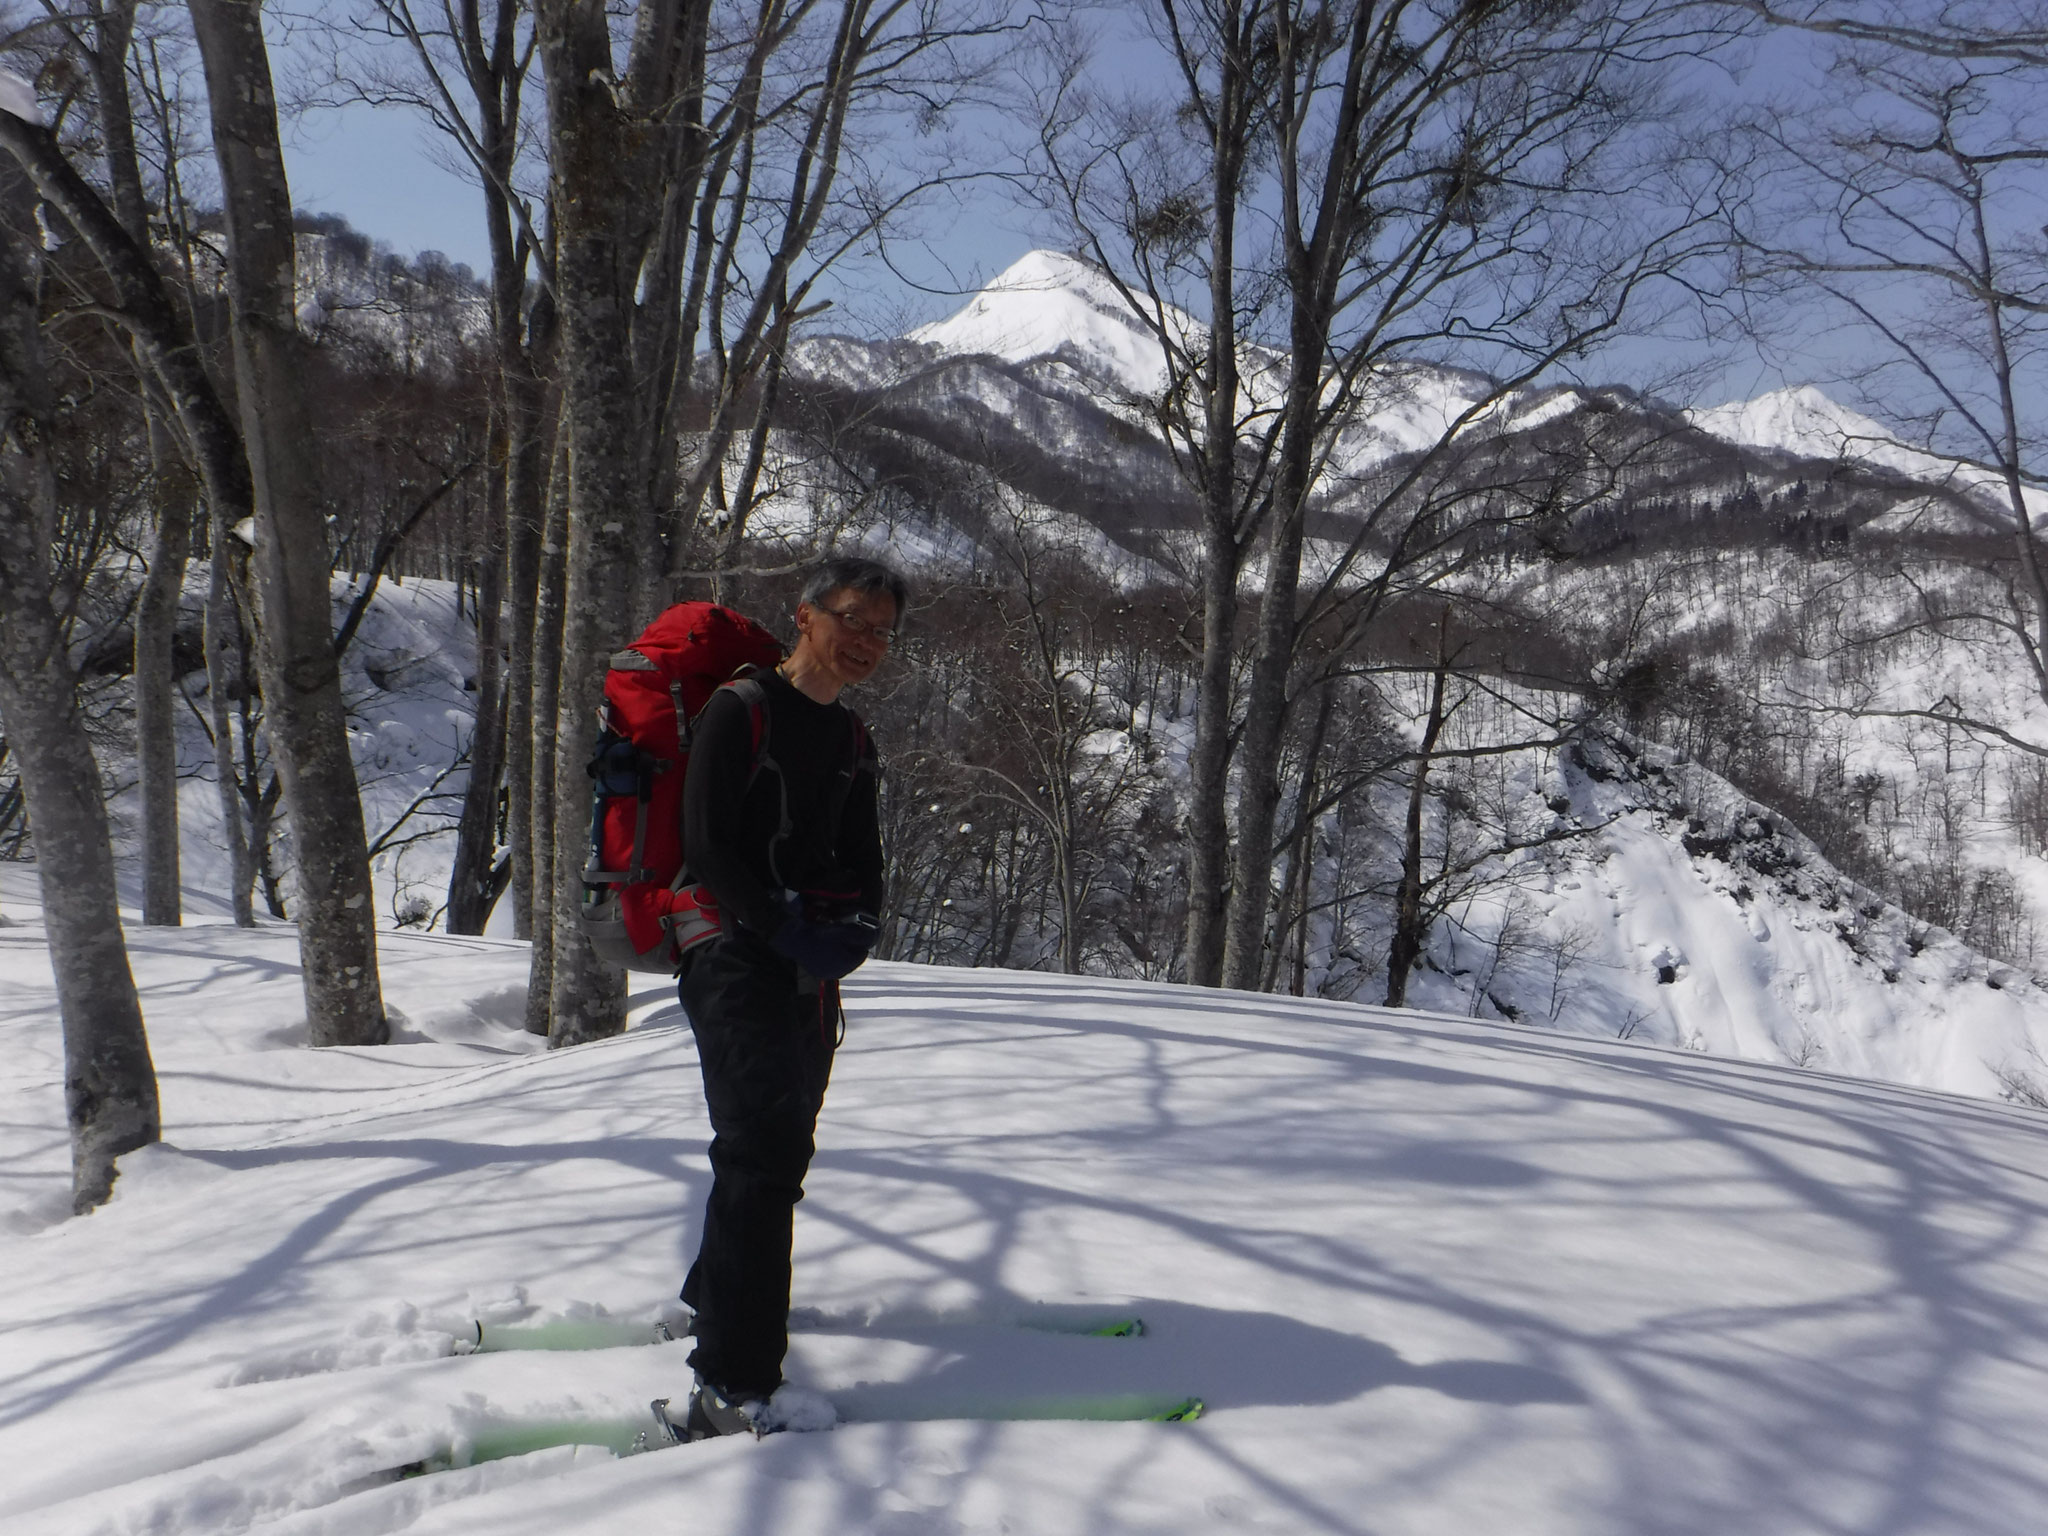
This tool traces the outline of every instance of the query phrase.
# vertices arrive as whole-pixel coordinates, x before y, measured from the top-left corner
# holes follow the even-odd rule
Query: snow
[[[1130,394],[1153,394],[1164,386],[1167,369],[1164,349],[1150,330],[1137,319],[1108,276],[1077,258],[1037,249],[1018,259],[954,315],[912,331],[908,338],[950,354],[995,356],[1017,364],[1057,353]],[[1192,319],[1174,310],[1166,320],[1188,336],[1201,329]]]
[[[1930,455],[1910,449],[1878,421],[1842,406],[1811,385],[1775,390],[1750,400],[1686,411],[1687,418],[1700,430],[1746,446],[1775,449],[1814,458],[1855,460],[1922,476],[1942,465]]]
[[[1567,766],[1523,791],[1532,796],[1565,795],[1571,819],[1594,832],[1566,844],[1434,930],[1429,952],[1437,969],[1416,978],[1413,996],[1425,1006],[1478,1014],[1489,1007],[1573,1033],[1631,1038],[1748,1060],[1799,1066],[1988,1098],[2005,1093],[2001,1072],[2038,1077],[2048,1056],[2048,998],[2037,983],[1882,901],[1839,874],[1797,830],[1714,775],[1665,749],[1645,748],[1635,761],[1586,745],[1590,766]],[[1522,936],[1497,960],[1490,947],[1510,906]]]
[[[626,1036],[553,1054],[517,1031],[525,947],[506,941],[384,934],[385,989],[408,1022],[403,1045],[316,1052],[294,1042],[299,997],[289,928],[129,930],[165,1095],[166,1145],[127,1158],[114,1201],[90,1218],[54,1222],[40,1195],[62,1186],[60,1055],[38,909],[9,869],[0,942],[0,1189],[16,1208],[0,1347],[0,1530],[16,1533],[729,1532],[1474,1532],[1576,1536],[1815,1532],[2032,1536],[2048,1492],[2048,1183],[2041,1113],[1633,1044],[1351,1006],[1094,979],[874,964],[858,974],[799,1232],[792,1380],[833,1400],[839,1428],[624,1456],[568,1445],[397,1480],[395,1467],[456,1462],[510,1427],[570,1416],[628,1423],[688,1386],[679,1346],[459,1354],[476,1320],[670,1316],[705,1194],[705,1127],[691,1042],[666,985],[642,979]],[[959,1418],[1031,1393],[1201,1394],[1208,1412],[1191,1424]],[[1014,1326],[1044,1307],[1140,1314],[1141,1340],[1066,1338]]]
[[[1058,369],[1068,376],[1036,378],[1053,394],[1074,391],[1116,411],[1123,420],[1147,433],[1158,430],[1149,415],[1130,408],[1135,399],[1158,394],[1167,381],[1166,353],[1152,327],[1140,320],[1122,290],[1100,268],[1062,253],[1036,249],[1013,263],[954,315],[911,332],[908,338],[949,357],[991,357],[1036,370]],[[1333,450],[1323,485],[1334,491],[1396,456],[1433,448],[1498,387],[1477,373],[1423,363],[1394,365],[1364,387]],[[1241,414],[1250,421],[1270,423],[1284,393],[1287,367],[1284,353],[1248,341],[1243,348]],[[1579,391],[1511,391],[1471,421],[1514,431],[1530,430],[1581,405]],[[1186,350],[1204,346],[1205,327],[1186,312],[1168,306],[1159,317]],[[953,396],[1001,409],[1009,382],[964,378]],[[833,375],[878,377],[878,364],[853,362],[843,341],[829,363]]]
[[[1861,890],[1777,815],[1669,748],[1643,743],[1630,756],[1594,750],[1594,766],[1534,751],[1503,760],[1498,784],[1470,786],[1481,803],[1511,805],[1525,832],[1549,824],[1559,802],[1581,835],[1486,867],[1482,887],[1435,922],[1410,1000],[1445,1013],[1529,1021],[1585,1037],[1630,1039],[1997,1100],[2020,1078],[2048,1092],[2048,991],[2028,975],[2025,954],[2001,963]],[[473,726],[474,633],[446,582],[383,582],[342,662],[351,734],[374,854],[371,868],[381,924],[433,929],[445,899],[465,771],[455,761]],[[1020,537],[1039,555],[1084,560],[1119,583],[1139,584],[1156,573],[1078,519],[1023,502],[997,521],[983,550],[956,528],[907,516],[844,532],[845,543],[927,568],[1008,570]],[[194,711],[181,715],[183,879],[188,914],[222,918],[227,877],[209,749]],[[1339,955],[1385,957],[1385,901],[1349,902],[1349,915],[1320,920],[1310,989],[1349,995],[1329,974]],[[1972,858],[2009,872],[2038,901],[2042,863],[2001,832],[1987,831]],[[1470,704],[1452,734],[1466,746],[1519,734]],[[129,846],[138,815],[132,786],[111,804],[117,838]],[[1937,679],[1963,700],[1998,679],[1981,666],[1973,679]],[[1656,953],[1666,945],[1691,958],[1668,983]],[[1563,706],[1533,691],[1521,704],[1543,719]],[[1907,784],[1914,766],[1857,754]],[[1384,974],[1352,979],[1364,998],[1384,995]],[[1590,591],[1563,598],[1597,612],[1615,599]],[[512,904],[500,901],[488,931],[509,936]],[[1693,832],[1727,845],[1719,854],[1688,850]],[[1326,566],[1335,548],[1318,542],[1307,553],[1311,566]],[[1388,703],[1419,722],[1423,696]],[[1955,763],[1960,782],[1983,772],[1974,759]],[[1382,825],[1398,826],[1401,807],[1380,806]],[[1797,866],[1776,875],[1758,867],[1781,857]],[[204,571],[193,572],[187,601],[204,588]],[[2006,679],[2019,698],[2032,698],[2022,678]],[[337,579],[337,614],[353,594]],[[2018,719],[2014,699],[1994,704]]]
[[[0,110],[36,126],[46,126],[46,120],[41,110],[33,84],[12,72],[0,68]]]
[[[451,582],[385,577],[340,661],[351,745],[372,851],[372,882],[381,922],[436,922],[446,895],[467,771],[466,753],[474,727],[476,651],[474,621],[461,611]],[[231,880],[215,780],[214,752],[201,718],[207,706],[203,671],[182,680],[194,707],[178,710],[181,900],[190,914],[225,916]],[[133,869],[140,816],[139,792],[129,773],[127,786],[108,804],[113,831],[133,895],[140,896]],[[183,602],[192,631],[209,581],[206,561],[194,561],[186,576]],[[337,625],[357,597],[359,579],[340,574],[331,581]],[[278,876],[289,900],[289,840],[280,835],[273,848]],[[509,932],[509,902],[501,902],[493,920]]]
[[[1811,385],[1773,391],[1751,400],[1685,411],[1686,417],[1700,430],[1744,446],[1774,449],[1809,458],[1861,464],[1964,492],[2005,517],[2010,517],[2009,493],[1999,477],[1988,470],[1912,446],[1878,421],[1842,405]],[[2048,511],[2048,494],[2030,487],[2026,495],[2032,517]]]

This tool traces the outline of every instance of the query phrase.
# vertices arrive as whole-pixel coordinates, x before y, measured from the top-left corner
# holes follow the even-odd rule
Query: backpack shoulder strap
[[[828,832],[831,846],[836,850],[846,805],[859,778],[864,774],[879,779],[879,764],[872,737],[860,715],[849,706],[845,706],[851,729],[851,762],[844,772],[835,776],[828,800]]]
[[[748,709],[751,731],[749,786],[764,766],[776,767],[768,753],[770,722],[765,688],[758,678],[759,669],[749,666],[720,687],[722,691],[730,691],[740,698]]]
[[[858,712],[847,706],[852,732],[852,774],[855,778],[862,773],[879,776],[879,760],[872,736],[863,719]]]
[[[736,694],[748,708],[752,735],[752,753],[747,785],[749,791],[764,769],[773,772],[777,791],[778,829],[770,845],[769,862],[779,882],[780,876],[775,853],[794,828],[789,807],[787,783],[770,750],[771,720],[765,687],[759,679],[760,668],[749,666],[720,687]]]

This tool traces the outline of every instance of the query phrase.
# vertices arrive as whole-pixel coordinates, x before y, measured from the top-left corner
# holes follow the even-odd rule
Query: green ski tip
[[[489,1422],[477,1426],[453,1444],[446,1445],[422,1459],[395,1469],[399,1478],[408,1479],[567,1446],[593,1447],[616,1457],[636,1454],[666,1442],[651,1440],[645,1420],[563,1419]]]
[[[1132,1317],[1108,1321],[1099,1325],[1086,1327],[1081,1330],[1083,1336],[1103,1338],[1136,1338],[1144,1335],[1145,1329],[1142,1319]]]
[[[1163,1412],[1151,1415],[1150,1422],[1187,1422],[1199,1418],[1206,1407],[1201,1398],[1189,1397]]]
[[[486,1326],[482,1321],[472,1321],[473,1338],[458,1342],[457,1353],[514,1351],[577,1351],[656,1344],[674,1341],[674,1333],[666,1322],[649,1323],[594,1317],[558,1319],[542,1323]]]

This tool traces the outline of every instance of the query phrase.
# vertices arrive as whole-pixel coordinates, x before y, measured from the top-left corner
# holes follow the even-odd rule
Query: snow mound
[[[823,1394],[785,1381],[755,1416],[755,1421],[761,1433],[796,1432],[818,1432],[832,1429],[838,1421],[837,1411],[830,1399]]]

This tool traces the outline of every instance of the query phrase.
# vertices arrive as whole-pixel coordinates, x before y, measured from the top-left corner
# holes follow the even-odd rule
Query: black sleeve
[[[871,743],[853,782],[841,817],[837,855],[840,865],[857,880],[861,893],[861,908],[871,915],[879,917],[884,899],[884,861],[879,827],[878,800],[879,771]]]
[[[714,694],[695,725],[683,797],[683,828],[687,865],[692,878],[708,887],[724,912],[758,934],[771,935],[785,917],[778,896],[762,880],[748,860],[745,841],[749,821],[743,811],[753,760],[752,717],[744,699],[727,688]]]

